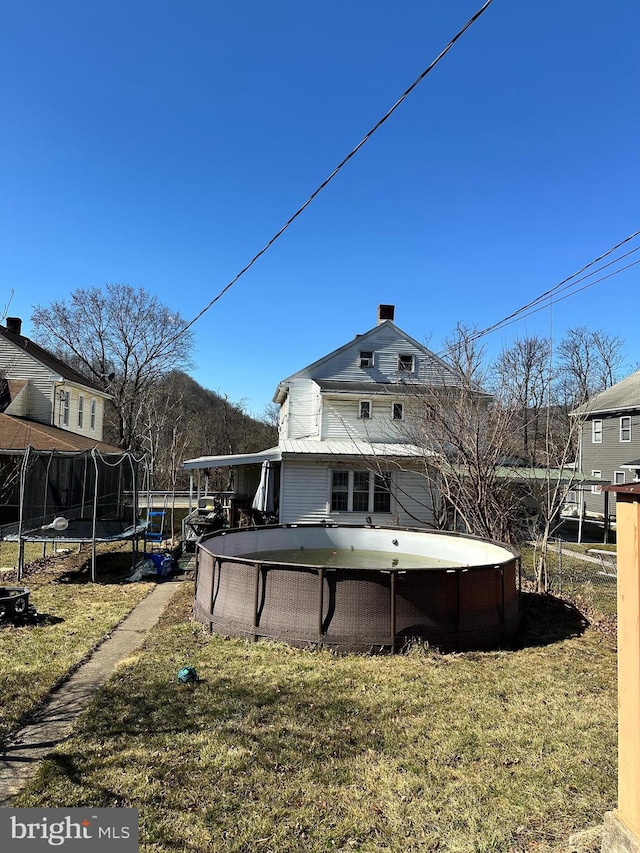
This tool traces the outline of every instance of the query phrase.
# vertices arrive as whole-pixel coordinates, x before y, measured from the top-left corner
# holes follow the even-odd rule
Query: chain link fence
[[[555,538],[548,543],[547,564],[549,592],[571,601],[581,609],[595,610],[610,616],[616,616],[617,592],[617,564],[615,546],[591,545],[580,545]],[[523,554],[523,578],[535,584],[535,567],[539,554],[535,545],[531,544]]]

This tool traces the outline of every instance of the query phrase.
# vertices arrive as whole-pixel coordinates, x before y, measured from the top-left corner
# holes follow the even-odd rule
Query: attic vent
[[[394,317],[395,305],[385,305],[381,304],[378,308],[378,325],[383,321],[388,320],[393,321]]]
[[[22,321],[21,318],[15,317],[6,317],[6,327],[7,331],[20,335],[21,333],[21,325]]]

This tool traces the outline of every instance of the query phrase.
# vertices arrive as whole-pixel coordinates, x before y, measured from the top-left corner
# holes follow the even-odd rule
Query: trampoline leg
[[[24,555],[25,545],[24,540],[20,538],[19,541],[18,553],[17,572],[17,578],[19,582],[22,578],[24,566]]]

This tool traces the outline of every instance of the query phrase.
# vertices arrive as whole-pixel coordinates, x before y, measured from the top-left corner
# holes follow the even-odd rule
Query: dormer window
[[[359,419],[371,419],[371,401],[363,401],[365,400],[359,402]]]
[[[411,354],[398,354],[398,371],[403,372],[414,372],[414,356]]]
[[[360,351],[359,356],[360,368],[370,368],[374,366],[374,351]]]

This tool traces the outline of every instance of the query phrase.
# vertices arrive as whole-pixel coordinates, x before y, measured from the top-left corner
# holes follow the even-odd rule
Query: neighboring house
[[[582,474],[602,480],[602,485],[631,483],[640,481],[640,371],[636,371],[618,383],[591,398],[587,403],[575,410],[572,414],[583,419],[580,432],[579,453],[579,467]],[[586,513],[603,514],[605,510],[605,497],[599,485],[592,485],[584,494]],[[614,512],[615,507],[610,507],[608,512]]]
[[[394,306],[379,306],[377,326],[280,382],[273,399],[280,407],[278,446],[259,453],[231,456],[204,457],[183,462],[184,468],[193,470],[222,467],[233,467],[235,500],[249,510],[259,482],[262,462],[271,462],[275,476],[276,509],[274,513],[280,523],[332,521],[357,524],[367,523],[425,527],[433,523],[434,484],[428,477],[426,462],[431,454],[414,430],[421,389],[456,387],[460,384],[456,371],[394,324]]]
[[[97,384],[86,378],[21,333],[21,320],[17,318],[7,318],[5,326],[0,325],[0,413],[59,428],[88,438],[97,442],[102,441],[103,433],[104,403],[110,396]]]
[[[0,526],[15,523],[20,515],[20,473],[27,448],[69,456],[95,449],[104,454],[123,453],[120,449],[102,442],[104,402],[110,396],[96,384],[88,380],[41,347],[21,334],[20,318],[7,318],[6,326],[0,326]],[[69,467],[50,465],[48,475],[60,495],[73,492]],[[23,508],[23,514],[28,514],[27,508]]]

